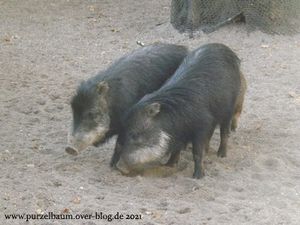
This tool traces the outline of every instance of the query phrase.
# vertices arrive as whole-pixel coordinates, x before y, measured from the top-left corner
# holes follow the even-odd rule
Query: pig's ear
[[[109,89],[108,83],[106,81],[102,81],[98,84],[97,85],[97,90],[100,95],[106,94]]]
[[[156,103],[153,103],[147,106],[146,109],[147,114],[149,117],[153,117],[159,113],[160,111],[161,106],[160,103],[154,102]]]

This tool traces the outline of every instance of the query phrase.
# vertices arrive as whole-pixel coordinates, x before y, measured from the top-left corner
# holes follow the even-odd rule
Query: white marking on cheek
[[[132,161],[136,163],[141,164],[153,161],[159,160],[165,156],[168,150],[168,147],[170,139],[171,138],[170,135],[163,131],[160,131],[159,139],[157,144],[149,147],[140,148],[130,156]]]
[[[104,137],[106,133],[109,129],[105,127],[101,126],[97,126],[96,128],[90,131],[82,131],[75,134],[75,136],[74,137],[71,133],[68,137],[69,144],[73,145],[80,150],[82,150],[94,144],[94,142],[98,141],[104,138]]]
[[[161,148],[165,148],[167,149],[171,138],[169,134],[163,131],[161,131],[160,134],[159,142],[159,146],[161,146]]]
[[[100,125],[96,127],[95,132],[100,135],[101,135],[107,132],[109,129],[108,127],[100,126]]]
[[[97,127],[86,135],[86,139],[87,139],[89,143],[93,144],[94,142],[100,140],[98,139],[103,139],[105,135],[108,132],[109,128],[107,127],[103,127],[105,126],[98,125]]]

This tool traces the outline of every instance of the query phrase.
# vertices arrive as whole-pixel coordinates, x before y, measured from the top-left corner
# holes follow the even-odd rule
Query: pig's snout
[[[68,140],[67,145],[65,149],[66,152],[71,155],[77,155],[82,151],[88,147],[88,145],[81,134],[81,136],[77,135],[79,134],[75,135],[75,136],[69,133],[68,136]]]
[[[79,153],[79,151],[73,147],[69,146],[67,146],[65,150],[68,154],[73,155],[78,155]]]

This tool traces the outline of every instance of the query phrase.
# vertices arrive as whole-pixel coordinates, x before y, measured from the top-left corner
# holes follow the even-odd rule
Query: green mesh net
[[[181,32],[192,32],[196,30],[201,30],[208,33],[214,31],[223,26],[229,23],[240,21],[245,22],[246,26],[251,29],[260,29],[261,31],[273,34],[293,34],[299,32],[300,28],[300,22],[299,18],[300,14],[300,0],[172,0],[171,9],[171,22],[174,27]]]

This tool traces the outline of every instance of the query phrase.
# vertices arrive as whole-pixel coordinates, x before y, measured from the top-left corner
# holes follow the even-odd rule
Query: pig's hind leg
[[[204,168],[203,161],[205,149],[209,140],[212,128],[210,126],[210,129],[203,129],[203,130],[196,135],[192,141],[192,145],[193,145],[192,149],[194,162],[194,171],[193,178],[199,179],[203,177],[204,175]],[[207,131],[205,132],[204,130],[205,130]]]
[[[227,151],[227,146],[230,130],[230,125],[231,119],[227,120],[220,125],[220,145],[217,153],[218,157],[226,157]]]

